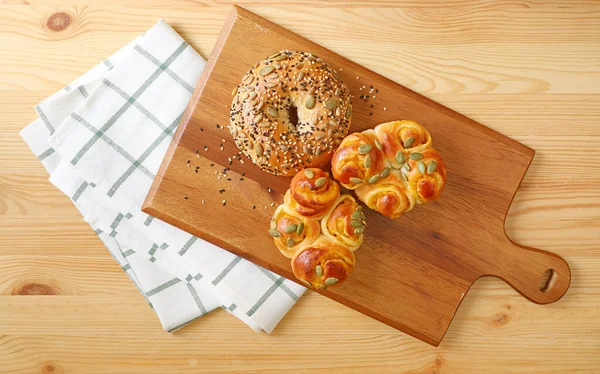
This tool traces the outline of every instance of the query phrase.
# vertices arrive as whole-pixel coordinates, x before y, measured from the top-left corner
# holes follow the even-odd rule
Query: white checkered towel
[[[35,107],[40,118],[22,130],[21,135],[51,175],[50,181],[70,198],[115,258],[147,299],[157,314],[165,330],[171,332],[220,306],[244,321],[256,331],[271,331],[306,289],[296,284],[167,224],[143,213],[140,209],[202,70],[205,62],[164,20],[160,20],[152,29],[70,84]]]

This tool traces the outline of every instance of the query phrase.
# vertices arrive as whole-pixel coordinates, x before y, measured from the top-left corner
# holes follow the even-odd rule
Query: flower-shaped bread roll
[[[420,152],[431,147],[431,137],[428,131],[422,126],[415,121],[407,120],[402,120],[384,123],[376,126],[374,130],[378,141],[384,154],[391,163],[392,167],[396,168],[400,168],[408,156],[410,152]]]
[[[355,262],[355,256],[346,246],[335,242],[324,236],[320,236],[313,244],[304,247],[295,253],[291,264],[294,275],[307,286],[322,289],[339,285],[345,281],[354,268]]]
[[[445,166],[440,154],[434,148],[430,148],[418,153],[412,153],[409,158],[408,167],[404,167],[402,172],[406,174],[410,192],[414,199],[420,204],[435,200],[439,197],[445,185],[446,175],[446,171]]]
[[[398,170],[392,170],[389,175],[380,179],[376,184],[366,184],[355,190],[356,196],[370,208],[377,211],[390,218],[397,218],[403,213],[411,210],[415,204],[415,200],[412,194],[408,192],[408,187]]]
[[[340,192],[340,188],[338,183],[330,178],[328,173],[316,168],[310,168],[301,171],[295,175],[290,184],[290,188],[286,193],[284,197],[284,203],[302,215],[317,219],[322,218],[339,196]]]
[[[381,170],[389,165],[382,152],[373,130],[367,130],[360,133],[354,133],[344,138],[340,145],[334,154],[332,160],[332,175],[345,187],[352,190],[364,183],[373,183],[379,178],[378,174]]]
[[[311,244],[316,240],[320,233],[320,226],[317,220],[300,215],[286,205],[280,205],[276,210],[272,218],[269,232],[274,239],[275,244],[282,254],[288,258],[292,258],[295,252],[303,246]]]
[[[335,242],[339,242],[345,245],[352,251],[357,250],[363,242],[364,230],[365,230],[364,213],[362,213],[362,207],[360,207],[352,196],[345,194],[339,197],[330,211],[325,215],[321,221],[321,230],[323,234]]]

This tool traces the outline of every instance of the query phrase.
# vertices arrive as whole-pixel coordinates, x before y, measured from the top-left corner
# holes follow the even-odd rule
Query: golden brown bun
[[[312,168],[303,170],[294,176],[290,184],[290,188],[284,197],[284,202],[293,209],[303,216],[319,219],[323,217],[340,195],[340,189],[339,185],[335,180],[331,179],[328,173],[316,168]]]
[[[312,287],[323,289],[339,285],[345,281],[353,270],[355,263],[355,256],[346,246],[335,242],[322,235],[313,244],[304,247],[295,253],[291,263],[294,275],[306,285]]]
[[[368,130],[358,133],[354,133],[346,137],[342,142],[332,158],[332,174],[343,186],[351,190],[366,182],[367,183],[385,167],[389,164],[381,150],[377,146],[375,132],[372,130]]]
[[[365,228],[364,223],[364,214],[354,198],[350,195],[345,194],[340,196],[333,206],[331,210],[325,215],[321,221],[321,230],[323,234],[333,241],[343,244],[353,251],[357,250],[363,242],[364,232]]]
[[[344,187],[355,189],[357,197],[369,207],[391,218],[397,218],[404,212],[410,211],[417,204],[421,204],[438,199],[445,185],[446,171],[441,155],[432,147],[432,138],[428,131],[416,121],[403,120],[389,122],[378,125],[374,129],[352,134],[344,139],[332,158],[332,174]],[[366,156],[371,156],[366,164],[371,167],[365,168]]]
[[[295,252],[302,247],[311,244],[316,240],[320,233],[320,226],[317,220],[304,217],[300,215],[286,205],[280,205],[276,210],[271,221],[271,228],[269,232],[273,237],[275,244],[282,254],[288,258],[292,258]]]
[[[421,152],[422,158],[418,160],[409,159],[410,171],[407,172],[409,190],[413,196],[417,203],[421,204],[438,199],[445,185],[446,175],[446,168],[440,154],[432,147]]]
[[[411,210],[415,204],[415,200],[412,194],[408,192],[408,187],[402,178],[399,170],[392,170],[388,176],[380,179],[376,184],[366,184],[355,190],[356,196],[370,208],[390,218],[397,218],[403,213]]]
[[[352,111],[350,93],[337,72],[321,59],[311,53],[282,50],[255,64],[242,79],[242,83],[235,89],[230,114],[230,130],[238,148],[263,170],[276,175],[291,176],[306,167],[322,167],[328,164],[335,150],[343,138],[347,135]],[[290,111],[297,110],[297,125],[291,122]]]

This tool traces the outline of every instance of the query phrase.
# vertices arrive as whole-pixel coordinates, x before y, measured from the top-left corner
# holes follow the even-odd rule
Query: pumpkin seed
[[[312,170],[308,169],[305,170],[305,175],[309,178],[314,178],[314,172]]]
[[[405,148],[407,148],[411,147],[414,142],[414,137],[410,137],[406,139],[403,143]]]
[[[377,149],[381,151],[382,150],[382,146],[381,142],[377,139],[375,139],[375,144],[377,148]]]
[[[362,179],[354,177],[350,177],[349,180],[351,182],[357,184],[359,184],[363,182]]]
[[[280,237],[282,235],[275,229],[271,229],[268,231],[270,235],[276,238]]]
[[[261,76],[265,76],[273,72],[276,69],[272,66],[267,66],[263,68],[259,71],[259,73]]]
[[[304,63],[300,63],[296,65],[296,69],[299,70],[303,69],[304,67]]]
[[[273,61],[281,61],[285,59],[286,59],[287,56],[285,54],[281,54],[277,56],[272,58]]]
[[[432,174],[437,169],[437,165],[436,161],[432,161],[428,164],[427,168],[427,172],[428,174]]]
[[[418,170],[421,174],[425,174],[426,170],[425,164],[421,161],[419,161],[417,165]]]
[[[318,288],[322,290],[326,290],[327,288],[327,286],[325,285],[319,285]]]
[[[348,119],[351,117],[352,113],[352,108],[353,107],[349,106],[346,111],[345,117]]]
[[[260,113],[254,117],[254,122],[256,123],[260,123],[263,119],[263,115],[264,114]]]
[[[277,118],[279,113],[277,109],[271,106],[267,107],[267,113],[272,117]]]
[[[304,72],[302,71],[301,71],[296,78],[297,81],[300,81],[304,76]]]
[[[313,288],[312,287],[312,285],[307,281],[303,279],[301,279],[301,281],[305,286]]]
[[[365,229],[365,227],[359,227],[354,229],[354,234],[359,235],[363,233],[364,233]]]
[[[379,175],[373,175],[373,176],[369,178],[368,183],[371,184],[376,183],[379,179]]]
[[[369,144],[362,144],[358,149],[359,153],[361,154],[365,154],[369,153],[372,149],[372,146]]]
[[[403,180],[407,182],[408,182],[408,177],[404,174],[402,173],[401,175]]]
[[[364,226],[361,220],[358,220],[352,219],[350,223],[352,227],[356,228]]]
[[[402,150],[400,150],[396,153],[395,157],[396,161],[400,164],[402,164],[403,163],[405,158],[404,154]]]
[[[232,96],[235,96],[237,94],[238,90],[238,86],[237,86],[233,89],[232,94]]]
[[[288,247],[291,247],[295,245],[296,244],[294,239],[291,237],[288,238],[286,243]]]
[[[309,95],[306,100],[305,103],[305,105],[307,109],[311,109],[314,108],[315,104],[315,97],[311,95]]]
[[[362,213],[359,211],[357,210],[352,213],[351,218],[357,220],[362,219]]]
[[[424,156],[420,153],[416,152],[410,154],[410,158],[413,160],[421,160],[423,157]]]
[[[326,184],[327,180],[327,178],[325,177],[319,177],[315,182],[316,187],[322,187]]]
[[[284,232],[289,234],[290,233],[295,232],[297,229],[298,224],[291,224],[285,228]]]
[[[364,164],[365,168],[369,168],[371,166],[372,162],[372,158],[370,154],[367,154],[364,159]]]
[[[301,235],[304,230],[304,224],[302,221],[298,226],[296,230],[296,233],[297,235]]]
[[[338,100],[334,99],[329,99],[331,100],[326,101],[325,105],[327,109],[334,109],[336,108],[338,104]]]
[[[337,122],[334,120],[330,120],[329,123],[332,127],[337,128],[339,126],[338,122]]]
[[[258,143],[256,143],[254,147],[254,149],[258,157],[261,157],[263,154],[263,150],[262,146]]]
[[[334,96],[339,96],[341,92],[341,91],[340,87],[337,87],[334,93],[336,95]]]
[[[315,272],[317,276],[321,276],[322,274],[322,267],[319,265],[318,264],[315,268]]]
[[[270,229],[276,229],[277,224],[276,223],[276,222],[272,220],[270,223]]]
[[[334,277],[330,277],[326,279],[325,282],[326,285],[331,286],[336,284],[340,281],[336,278]]]
[[[359,206],[355,209],[362,212],[363,210],[363,206]]]
[[[380,173],[381,178],[383,178],[387,177],[390,173],[390,169],[389,167],[385,167]]]

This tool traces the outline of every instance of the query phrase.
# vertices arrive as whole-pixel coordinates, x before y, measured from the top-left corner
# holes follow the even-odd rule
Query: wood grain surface
[[[165,17],[204,57],[208,57],[230,8],[227,2],[173,0],[131,1],[85,1],[28,0],[29,5],[11,0],[0,3],[0,217],[0,373],[236,372],[261,373],[340,371],[351,373],[530,372],[600,372],[600,141],[600,3],[593,1],[375,1],[322,3],[315,1],[293,1],[282,5],[275,1],[236,1],[253,11],[537,150],[536,155],[509,212],[505,230],[514,241],[560,254],[571,264],[572,286],[559,302],[544,306],[532,304],[498,279],[487,278],[477,281],[463,302],[441,346],[436,349],[315,293],[305,295],[271,335],[253,333],[241,322],[224,312],[214,312],[172,336],[162,331],[155,315],[71,204],[47,180],[45,171],[18,136],[18,131],[36,117],[32,106]],[[49,23],[51,16],[59,13],[69,15]]]
[[[557,254],[512,244],[504,232],[505,217],[513,197],[533,158],[534,150],[357,64],[241,7],[236,7],[230,12],[142,209],[147,213],[297,282],[287,258],[280,255],[267,232],[270,217],[282,200],[292,178],[278,177],[264,172],[245,157],[235,157],[239,151],[226,126],[230,118],[231,87],[238,87],[241,78],[255,63],[282,49],[315,53],[338,71],[353,96],[351,132],[359,132],[394,119],[411,119],[423,124],[431,134],[433,145],[442,155],[448,170],[448,178],[441,202],[427,205],[392,221],[369,209],[364,209],[369,225],[352,276],[340,287],[315,291],[435,346],[439,345],[462,300],[473,282],[483,276],[494,275],[503,279],[528,299],[541,304],[554,302],[564,295],[570,284],[570,268]],[[226,180],[215,174],[225,166],[231,169]],[[551,275],[540,285],[544,273]],[[202,160],[195,158],[199,148]]]

